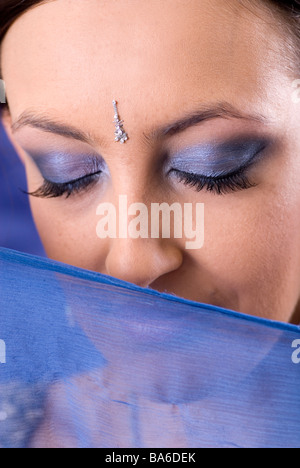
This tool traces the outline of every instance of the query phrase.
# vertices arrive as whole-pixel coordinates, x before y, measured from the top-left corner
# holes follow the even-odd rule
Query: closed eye
[[[101,170],[96,172],[79,178],[74,180],[63,183],[55,183],[46,179],[41,187],[35,191],[27,194],[34,197],[45,198],[57,198],[66,195],[66,198],[68,198],[72,195],[84,191],[94,186],[98,181],[102,172]]]
[[[170,170],[178,177],[179,181],[184,183],[186,185],[196,189],[198,192],[205,189],[210,192],[220,195],[225,194],[229,192],[234,192],[238,190],[243,190],[251,188],[256,186],[256,184],[248,179],[243,169],[230,174],[226,174],[215,177],[209,177],[198,174],[190,173],[182,171],[175,169]]]
[[[251,139],[247,139],[218,144],[206,145],[201,145],[194,148],[187,148],[178,155],[170,160],[171,167],[167,174],[174,174],[179,181],[199,191],[205,189],[210,192],[220,195],[235,191],[248,189],[256,186],[257,184],[249,180],[248,173],[250,167],[256,164],[268,146],[268,141],[265,139],[254,141]]]

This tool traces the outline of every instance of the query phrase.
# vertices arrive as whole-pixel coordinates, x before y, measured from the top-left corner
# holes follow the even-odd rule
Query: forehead
[[[247,103],[249,110],[257,111],[257,103],[268,96],[273,85],[278,87],[280,79],[278,73],[274,77],[274,67],[280,69],[280,37],[273,25],[267,23],[263,9],[258,15],[241,5],[239,0],[222,1],[218,0],[150,0],[146,2],[138,0],[86,0],[82,2],[71,0],[55,0],[30,10],[18,19],[10,29],[3,43],[2,52],[2,64],[8,99],[14,118],[27,108],[54,108],[67,118],[79,111],[83,122],[87,119],[111,118],[111,99],[122,100],[127,119],[136,119],[143,115],[145,126],[148,118],[159,115],[162,120],[172,112],[177,113],[198,101],[228,101],[240,107]]]

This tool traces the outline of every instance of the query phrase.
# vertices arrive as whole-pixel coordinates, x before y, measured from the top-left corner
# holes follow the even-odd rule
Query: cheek
[[[49,258],[79,267],[100,272],[104,272],[104,262],[107,252],[108,246],[106,240],[98,240],[96,233],[96,228],[97,222],[96,211],[98,203],[97,198],[85,197],[83,202],[80,197],[76,199],[64,201],[61,199],[42,199],[33,197],[29,197],[30,204],[34,220],[44,247]],[[29,192],[34,191],[41,186],[43,182],[43,178],[33,162],[26,155],[25,164]]]
[[[99,239],[96,234],[96,230],[97,220],[93,206],[84,210],[78,209],[73,206],[68,207],[68,202],[63,202],[59,200],[55,200],[37,199],[31,198],[31,207],[37,228],[48,256],[53,259],[64,263],[71,264],[77,267],[96,271],[104,273],[105,269],[104,264],[109,246],[107,240]]]
[[[300,242],[299,238],[300,226],[300,188],[299,184],[300,164],[295,156],[295,141],[292,151],[283,152],[261,167],[259,184],[256,188],[223,197],[208,198],[205,207],[205,244],[203,249],[196,254],[197,269],[204,271],[211,280],[211,289],[216,298],[229,298],[225,306],[247,314],[260,316],[276,320],[289,321],[299,301],[300,289]]]
[[[300,274],[300,243],[299,239],[300,221],[298,214],[300,207],[300,195],[286,188],[280,192],[270,191],[249,190],[235,198],[224,197],[220,202],[206,205],[205,228],[205,243],[203,249],[195,254],[199,271],[203,271],[211,278],[216,297],[229,297],[236,302],[227,306],[248,314],[287,321],[292,313],[299,298]]]

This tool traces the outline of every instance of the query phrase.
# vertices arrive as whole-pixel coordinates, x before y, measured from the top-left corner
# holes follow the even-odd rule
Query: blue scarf
[[[245,315],[213,306],[197,303],[130,284],[107,276],[10,250],[0,248],[0,448],[47,447],[73,447],[82,448],[105,447],[219,447],[300,447],[300,329],[293,325],[280,323]]]

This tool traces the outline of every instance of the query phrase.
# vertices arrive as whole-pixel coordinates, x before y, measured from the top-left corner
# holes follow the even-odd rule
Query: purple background
[[[1,124],[0,125],[0,247],[4,247],[20,251],[38,255],[45,256],[45,254],[35,227],[31,214],[27,195],[21,191],[27,189],[24,169]]]

